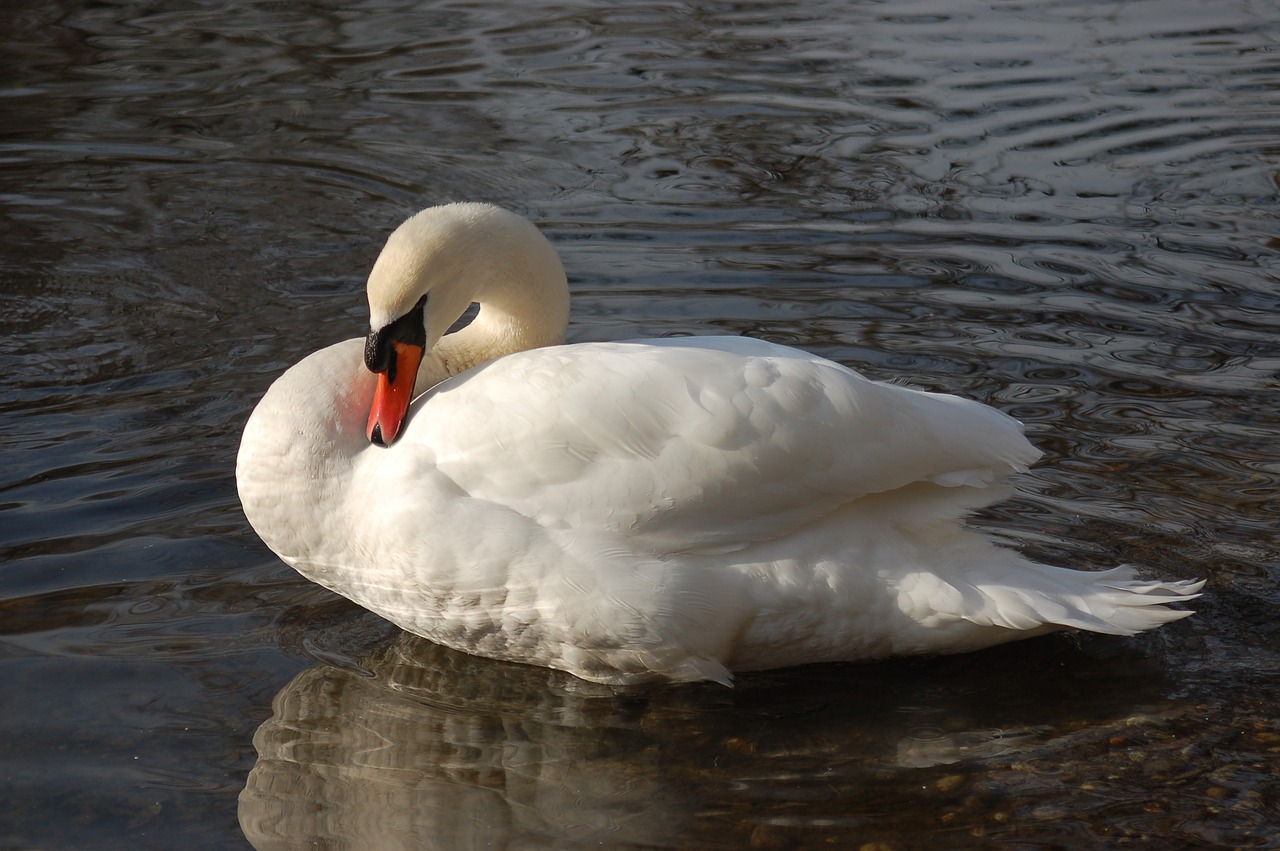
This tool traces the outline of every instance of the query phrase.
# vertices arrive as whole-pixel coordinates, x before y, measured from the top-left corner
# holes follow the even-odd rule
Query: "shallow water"
[[[1280,847],[1277,585],[1277,163],[1280,20],[1271,5],[1247,0],[988,3],[954,0],[727,4],[264,2],[213,7],[19,1],[0,16],[0,223],[0,765],[0,846],[17,848],[776,847]],[[573,340],[728,331],[799,345],[880,376],[976,397],[1022,418],[1046,456],[1013,500],[981,518],[1041,560],[1086,568],[1132,562],[1151,575],[1211,580],[1196,616],[1138,639],[1056,636],[963,657],[750,674],[733,691],[700,685],[617,695],[551,672],[473,659],[412,640],[294,575],[261,546],[240,514],[231,470],[241,425],[270,380],[307,351],[362,332],[362,279],[388,230],[419,206],[459,198],[496,201],[537,219],[561,249],[574,287]]]

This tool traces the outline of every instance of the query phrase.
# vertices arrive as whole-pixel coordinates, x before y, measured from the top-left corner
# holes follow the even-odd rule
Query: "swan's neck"
[[[422,361],[415,392],[423,392],[443,380],[484,363],[516,352],[563,343],[568,320],[569,296],[567,284],[557,257],[553,268],[538,268],[539,275],[524,269],[521,278],[513,270],[493,276],[475,300],[480,310],[469,325],[453,333],[444,335]]]

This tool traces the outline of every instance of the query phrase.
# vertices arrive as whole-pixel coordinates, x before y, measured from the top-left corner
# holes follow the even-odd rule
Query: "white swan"
[[[1009,494],[998,482],[1038,458],[1016,421],[977,402],[870,381],[819,356],[747,338],[703,337],[561,345],[569,311],[566,279],[555,250],[530,222],[494,206],[466,203],[424,209],[393,232],[368,278],[371,334],[322,349],[288,370],[272,385],[246,424],[237,464],[237,484],[246,515],[268,546],[300,573],[419,635],[469,653],[560,668],[590,681],[628,683],[654,678],[730,682],[731,672],[815,662],[968,651],[1068,627],[1126,635],[1189,615],[1162,604],[1195,596],[1203,582],[1138,582],[1128,568],[1085,572],[1039,565],[963,526],[963,515]],[[444,333],[474,301],[481,305],[475,320],[461,332]]]

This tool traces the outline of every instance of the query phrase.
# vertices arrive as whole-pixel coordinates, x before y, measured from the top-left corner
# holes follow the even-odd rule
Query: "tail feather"
[[[1203,580],[1183,580],[1167,581],[1137,579],[1132,567],[1126,565],[1099,572],[1078,571],[1022,561],[1016,574],[1003,576],[1001,582],[973,585],[982,601],[961,616],[975,623],[1025,630],[1054,625],[1114,635],[1132,635],[1193,614],[1191,610],[1168,608],[1167,604],[1187,601],[1200,596]]]

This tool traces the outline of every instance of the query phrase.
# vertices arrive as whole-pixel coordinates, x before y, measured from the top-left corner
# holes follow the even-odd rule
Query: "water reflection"
[[[1191,710],[1187,703],[1163,697],[1169,686],[1151,655],[1056,638],[961,658],[903,665],[836,666],[745,676],[733,692],[713,685],[626,691],[579,681],[561,673],[467,656],[403,635],[353,666],[322,665],[303,671],[274,698],[271,717],[253,737],[258,758],[240,798],[240,821],[246,835],[259,850],[312,848],[651,847],[792,847],[826,839],[848,847],[886,837],[998,830],[1012,808],[1050,807],[1037,821],[1073,821],[1062,801],[1065,786],[1082,781],[1059,767],[1088,756],[1094,772],[1112,761],[1128,768],[1129,754],[1107,748],[1162,736]]]

